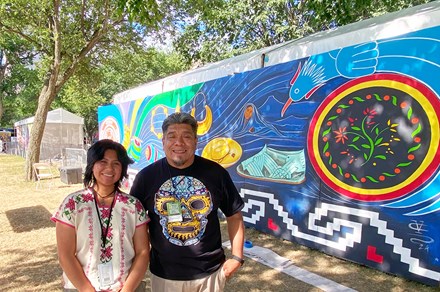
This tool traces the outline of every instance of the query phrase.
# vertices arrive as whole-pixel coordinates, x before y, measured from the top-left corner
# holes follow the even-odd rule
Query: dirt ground
[[[57,260],[54,225],[49,219],[52,214],[66,195],[80,188],[80,184],[69,185],[62,183],[59,177],[52,180],[52,185],[46,183],[36,190],[35,182],[25,182],[23,178],[24,166],[24,160],[19,157],[0,154],[0,180],[1,184],[0,201],[0,291],[62,291],[61,284],[61,271]],[[430,287],[333,257],[311,249],[250,229],[246,229],[246,239],[251,240],[255,246],[265,247],[290,260],[297,266],[357,291],[391,291],[395,292],[406,291],[440,291],[439,288]],[[237,275],[228,281],[225,291],[243,292],[274,291],[324,291],[318,288],[252,260],[248,258]],[[224,242],[228,239],[226,231],[226,224],[222,223]],[[149,282],[147,277],[147,287],[149,287]]]

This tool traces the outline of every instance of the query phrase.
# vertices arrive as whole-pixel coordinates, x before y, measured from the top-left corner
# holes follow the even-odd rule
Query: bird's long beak
[[[281,117],[283,117],[285,112],[289,106],[290,106],[293,100],[290,98],[288,98],[288,99],[284,105],[281,111]]]

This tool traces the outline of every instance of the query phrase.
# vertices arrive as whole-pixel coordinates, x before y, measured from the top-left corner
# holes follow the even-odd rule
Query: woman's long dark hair
[[[92,145],[89,149],[87,153],[87,165],[85,170],[83,183],[86,188],[92,186],[95,179],[93,176],[93,167],[96,162],[102,160],[106,151],[109,150],[115,150],[117,154],[118,160],[121,163],[122,167],[121,177],[119,179],[115,184],[115,188],[119,188],[123,179],[128,177],[127,170],[129,165],[135,162],[129,157],[125,148],[121,144],[108,139],[104,139],[98,141]]]

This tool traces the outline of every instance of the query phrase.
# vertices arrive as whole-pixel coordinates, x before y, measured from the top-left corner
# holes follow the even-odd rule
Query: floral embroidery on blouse
[[[85,273],[91,280],[94,286],[99,285],[99,281],[97,278],[97,264],[111,262],[119,266],[115,271],[115,282],[114,287],[119,287],[121,282],[127,277],[135,251],[130,243],[136,228],[150,221],[146,211],[143,208],[139,200],[125,193],[117,192],[116,191],[112,214],[110,216],[110,206],[98,206],[98,214],[97,215],[94,196],[92,190],[89,188],[68,195],[52,217],[52,221],[63,223],[76,228],[78,245],[77,256],[84,264],[83,268]],[[104,234],[108,223],[109,224],[107,234],[105,240],[105,245],[102,245],[101,234]],[[72,283],[67,279],[65,286],[71,288],[73,287]],[[99,213],[104,230],[102,230],[97,217]]]
[[[111,220],[113,216],[110,212],[111,207],[105,206],[99,207],[99,212],[100,220],[102,220],[102,226],[101,234],[105,234],[107,230],[107,233],[103,243],[101,241],[101,246],[100,263],[106,263],[111,261],[113,254],[113,233],[112,220]]]

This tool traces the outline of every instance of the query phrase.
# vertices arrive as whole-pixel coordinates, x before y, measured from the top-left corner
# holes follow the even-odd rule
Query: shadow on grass
[[[42,205],[37,205],[39,206],[25,207],[6,211],[5,213],[7,217],[14,232],[18,233],[30,231],[49,227],[53,227],[54,225],[50,220],[52,214]]]
[[[56,256],[57,252],[55,246],[45,246],[37,251],[33,250],[30,251],[21,249],[9,249],[3,250],[4,253],[9,254],[19,255],[13,266],[6,267],[4,266],[0,268],[1,277],[0,278],[0,283],[1,291],[25,291],[24,287],[32,287],[32,291],[62,291],[61,281],[62,275],[62,271],[60,267]]]

